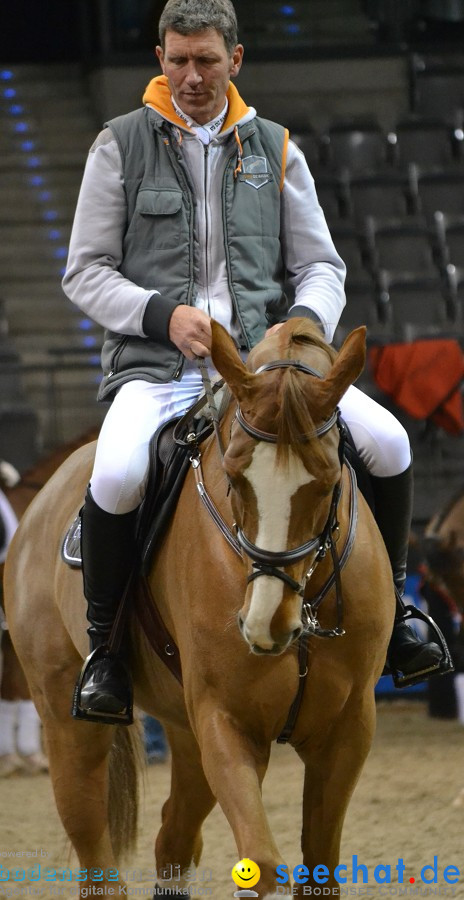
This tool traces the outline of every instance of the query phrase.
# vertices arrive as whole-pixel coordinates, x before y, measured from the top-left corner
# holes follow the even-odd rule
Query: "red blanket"
[[[457,435],[464,431],[464,419],[462,395],[460,389],[461,382],[464,376],[464,356],[458,342],[451,339],[434,339],[398,344],[392,344],[371,349],[369,358],[374,378],[378,386],[394,400],[396,404],[413,417],[419,419],[430,419],[449,433]]]

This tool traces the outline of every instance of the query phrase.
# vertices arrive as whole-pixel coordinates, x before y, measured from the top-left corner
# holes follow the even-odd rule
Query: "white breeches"
[[[123,514],[135,509],[143,499],[147,483],[150,439],[158,427],[173,417],[181,415],[197,400],[202,391],[201,377],[196,362],[186,366],[182,381],[165,384],[154,384],[140,380],[128,382],[120,388],[104,420],[98,442],[91,482],[92,495],[96,503],[107,512]],[[395,417],[367,395],[352,385],[339,403],[342,415],[351,432],[358,451],[371,475],[382,477],[400,474],[410,465],[411,457],[408,434]],[[217,374],[212,369],[210,375]]]

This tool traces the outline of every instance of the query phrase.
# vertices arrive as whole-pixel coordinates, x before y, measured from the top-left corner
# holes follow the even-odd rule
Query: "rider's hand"
[[[178,305],[171,316],[169,327],[169,338],[190,361],[198,356],[205,357],[210,356],[212,336],[210,319],[208,315],[201,310],[185,305]]]

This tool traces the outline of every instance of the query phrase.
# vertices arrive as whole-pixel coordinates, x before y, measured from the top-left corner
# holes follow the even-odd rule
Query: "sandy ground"
[[[353,855],[368,868],[368,886],[351,885],[351,877],[341,896],[452,896],[464,899],[464,807],[452,806],[453,800],[464,785],[464,728],[457,721],[430,719],[425,703],[412,700],[379,701],[377,734],[373,748],[351,803],[344,830],[341,859],[351,876]],[[49,776],[42,775],[34,778],[22,776],[0,782],[0,876],[16,865],[24,866],[77,867],[75,858],[69,859],[66,841],[54,804]],[[273,833],[290,868],[301,862],[299,847],[302,771],[300,761],[289,747],[275,745],[264,787],[264,796]],[[160,820],[160,808],[169,791],[169,763],[151,767],[147,770],[137,854],[121,868],[126,872],[128,895],[147,896],[153,884],[153,844]],[[231,868],[237,860],[232,836],[222,812],[217,807],[204,825],[204,854],[198,873],[196,896],[208,896],[222,900],[233,896],[235,888],[230,877]],[[0,900],[12,896],[33,896],[30,885],[12,881],[12,875],[9,881],[0,880]],[[378,887],[374,877],[374,868],[381,864],[391,867],[393,884]],[[419,879],[424,866],[432,864],[437,856],[438,882],[427,887]],[[35,895],[47,900],[60,896],[52,884],[46,885],[42,880],[34,884]],[[460,872],[459,882],[453,887],[444,880],[443,873],[446,866],[456,866]],[[37,858],[12,862],[7,852],[37,851]],[[404,887],[398,886],[395,867],[400,857],[405,862]],[[417,879],[413,886],[409,884],[410,876]]]

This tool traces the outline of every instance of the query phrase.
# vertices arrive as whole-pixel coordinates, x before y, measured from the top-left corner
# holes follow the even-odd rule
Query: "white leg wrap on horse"
[[[0,756],[14,753],[16,748],[15,734],[16,728],[17,710],[18,702],[0,699]]]
[[[32,700],[19,701],[17,705],[18,720],[17,741],[17,748],[19,753],[24,756],[29,756],[41,752],[41,725],[39,717],[34,704]]]
[[[342,398],[339,404],[342,416],[350,430],[357,449],[370,474],[379,477],[388,477],[400,474],[407,469],[411,461],[411,452],[408,434],[398,420],[387,410],[367,395],[352,385]]]

